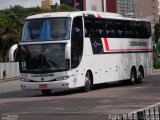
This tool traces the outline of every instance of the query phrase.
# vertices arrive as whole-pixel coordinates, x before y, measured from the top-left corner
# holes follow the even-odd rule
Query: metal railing
[[[123,116],[122,119],[122,120],[126,119],[124,120],[160,120],[160,103],[159,103],[157,104],[156,104],[152,106],[147,107],[132,113],[130,113],[128,114],[128,118]]]
[[[147,107],[136,111],[134,112],[128,113],[130,114],[125,114],[121,115],[121,114],[114,115],[110,115],[109,118],[111,120],[160,120],[160,103],[157,103],[157,104],[150,106]]]

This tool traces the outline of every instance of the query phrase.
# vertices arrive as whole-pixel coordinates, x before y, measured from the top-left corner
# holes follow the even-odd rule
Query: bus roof
[[[120,14],[116,13],[104,12],[88,11],[77,11],[73,12],[58,12],[46,13],[38,14],[30,16],[29,16],[25,19],[29,20],[27,19],[33,19],[46,18],[61,17],[70,17],[72,18],[78,16],[88,16],[97,18],[101,18],[116,19],[127,20],[142,21],[146,21],[150,22],[149,21],[148,19],[139,19],[135,18],[125,17]]]

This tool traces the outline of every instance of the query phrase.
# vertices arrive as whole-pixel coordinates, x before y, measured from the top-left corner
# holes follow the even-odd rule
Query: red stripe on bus
[[[100,14],[97,14],[97,18],[102,18]]]
[[[106,38],[104,38],[104,40],[106,51],[107,51],[111,50],[109,48],[108,39]]]

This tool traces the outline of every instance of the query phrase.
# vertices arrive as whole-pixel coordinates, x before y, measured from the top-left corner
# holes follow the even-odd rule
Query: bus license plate
[[[39,88],[42,89],[47,89],[48,87],[48,85],[46,84],[39,84]]]

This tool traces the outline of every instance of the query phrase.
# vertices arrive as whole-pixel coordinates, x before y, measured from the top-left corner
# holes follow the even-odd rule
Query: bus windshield
[[[69,66],[67,60],[65,58],[65,49],[66,43],[58,43],[54,44],[48,44],[30,45],[24,45],[20,46],[20,71],[23,73],[45,73],[59,71],[68,70],[69,68]]]
[[[23,42],[32,41],[49,41],[64,40],[68,40],[70,35],[70,18],[49,18],[47,19],[35,19],[27,20],[25,23],[22,36],[22,40]]]

